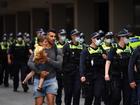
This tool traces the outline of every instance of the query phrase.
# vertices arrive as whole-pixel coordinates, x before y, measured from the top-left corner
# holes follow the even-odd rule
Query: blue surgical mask
[[[124,41],[125,44],[128,44],[129,43],[129,39],[127,38],[125,38]]]
[[[19,41],[21,41],[24,40],[20,37],[16,39]]]
[[[66,40],[66,36],[62,36],[60,37],[62,41],[65,41]]]
[[[80,37],[76,37],[75,40],[76,42],[80,42]]]
[[[108,45],[109,44],[113,41],[110,39],[105,39],[105,41]]]
[[[84,38],[80,38],[80,43],[83,43],[84,42]]]
[[[96,38],[96,43],[95,43],[98,47],[101,43],[101,39],[99,39],[97,40]]]

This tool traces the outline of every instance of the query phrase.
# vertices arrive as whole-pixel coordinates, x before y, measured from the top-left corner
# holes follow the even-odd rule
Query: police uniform
[[[129,44],[133,49],[137,48],[137,46],[140,46],[140,36],[134,35],[134,36],[129,38],[130,41]]]
[[[113,32],[107,32],[104,37],[104,41],[102,43],[102,45],[101,45],[104,50],[106,54],[108,54],[110,50],[111,49],[115,47],[116,47],[116,43],[114,43],[114,36]],[[105,104],[105,105],[109,105],[110,98],[110,94],[111,90],[110,91],[111,85],[110,81],[106,81],[105,84],[105,86],[103,94],[103,100]]]
[[[104,87],[104,68],[105,60],[102,56],[102,54],[105,54],[105,52],[102,47],[103,46],[97,46],[96,44],[96,47],[89,46],[86,50],[85,48],[81,53],[80,58],[80,73],[81,77],[85,77],[86,79],[85,83],[84,81],[86,92],[85,97],[85,101],[84,105],[92,105],[93,100],[94,98],[94,105],[100,105],[101,103],[101,98]],[[95,35],[97,34],[92,34]]]
[[[130,100],[131,96],[130,92],[131,94],[130,88],[128,82],[128,74],[127,69],[128,71],[128,66],[129,58],[131,54],[131,49],[129,45],[128,47],[126,43],[124,48],[123,46],[123,48],[119,46],[119,43],[116,47],[111,49],[108,55],[108,59],[107,60],[111,61],[110,69],[109,72],[111,84],[111,90],[110,105],[120,105],[121,97],[121,89],[123,93],[123,105],[130,105]],[[128,36],[128,34],[123,32],[120,32],[118,35],[118,37],[123,37]]]
[[[133,90],[133,96],[131,100],[132,100],[131,104],[134,105],[140,105],[140,46],[138,46],[134,51],[131,56],[129,61],[128,72],[129,82],[130,84],[134,82],[136,83],[136,85],[134,89]]]
[[[79,31],[74,29],[74,30],[71,31],[71,37],[77,35],[75,39],[76,43],[73,42],[73,40],[70,42],[64,45],[63,50],[63,56],[64,54],[63,61],[63,68],[64,84],[65,100],[65,105],[71,105],[72,98],[73,100],[73,105],[79,105],[80,97],[80,78],[79,80],[80,76],[79,70],[80,54],[81,50],[82,52],[83,47],[78,41],[77,39],[80,39],[79,35]]]
[[[22,37],[22,35],[18,35],[16,41],[16,43],[11,46],[8,52],[8,53],[12,58],[12,62],[14,67],[12,68],[14,68],[13,75],[13,87],[14,89],[12,90],[17,91],[17,89],[19,85],[19,73],[21,69],[21,82],[24,80],[27,74],[27,61],[29,53],[28,48],[24,41]],[[24,85],[23,88],[24,92],[27,92],[28,88],[27,86],[25,87]],[[19,40],[20,38],[20,42]]]
[[[57,105],[61,105],[62,103],[62,95],[63,83],[63,79],[62,70],[59,71],[61,72],[57,72],[56,75],[58,84],[58,88],[56,98],[56,102],[55,100],[56,104]],[[58,39],[55,44],[56,44],[56,47],[62,51],[64,46],[66,42],[66,33],[65,29],[60,29],[58,33]]]
[[[7,58],[7,52],[9,48],[9,44],[7,40],[7,36],[4,36],[2,42],[0,44],[0,54],[1,58],[0,56],[1,59],[0,64],[1,62],[0,73],[0,83],[1,85],[4,81],[4,86],[7,87],[9,86],[9,81],[8,83],[9,79],[9,72]]]

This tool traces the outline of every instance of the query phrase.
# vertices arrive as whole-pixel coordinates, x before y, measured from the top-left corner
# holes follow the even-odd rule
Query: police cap
[[[20,32],[18,33],[17,33],[16,37],[22,37],[22,33]]]
[[[126,37],[130,35],[130,33],[125,31],[126,30],[124,30],[120,31],[117,35],[119,37]]]
[[[112,37],[114,35],[113,32],[107,32],[105,35],[105,37]]]
[[[60,35],[66,35],[66,30],[64,29],[60,29],[58,33]]]
[[[35,32],[40,33],[44,32],[44,29],[42,28],[38,28],[40,29],[36,29],[38,30]]]
[[[71,35],[79,35],[80,33],[77,29],[73,29],[71,32]]]
[[[95,32],[91,34],[91,38],[95,38],[100,37],[100,34],[97,32]]]
[[[104,37],[104,35],[105,35],[103,30],[99,30],[98,32],[100,35],[100,37]]]

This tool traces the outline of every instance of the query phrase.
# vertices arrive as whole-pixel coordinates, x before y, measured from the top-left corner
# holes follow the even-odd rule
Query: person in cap
[[[9,71],[7,59],[7,52],[9,48],[9,46],[7,34],[5,34],[2,36],[2,40],[0,44],[0,59],[1,57],[0,62],[0,84],[1,86],[4,82],[4,86],[7,87],[9,86]]]
[[[57,39],[56,42],[57,48],[58,48],[62,49],[64,45],[67,41],[67,36],[66,38],[67,34],[65,29],[60,29],[57,35]]]
[[[85,96],[85,100],[84,105],[92,105],[94,99],[94,105],[101,105],[101,100],[102,94],[104,87],[104,67],[105,63],[106,53],[100,44],[101,44],[101,41],[99,33],[95,32],[91,34],[91,44],[86,49],[82,50],[80,57],[80,78],[81,82],[85,84],[86,93]]]
[[[73,29],[71,32],[71,41],[65,44],[63,48],[63,68],[62,66],[64,81],[64,87],[65,101],[65,105],[71,105],[72,101],[73,98],[73,105],[79,105],[80,97],[80,78],[79,70],[80,54],[81,50],[82,52],[83,46],[79,43],[80,37],[80,33],[77,29]]]
[[[14,68],[13,73],[13,91],[16,92],[18,91],[19,83],[20,82],[19,77],[19,73],[21,70],[21,84],[22,82],[26,76],[27,74],[27,61],[29,53],[28,46],[26,44],[23,39],[22,33],[19,32],[16,37],[16,42],[11,46],[10,47],[8,51],[8,64],[13,64],[13,70]],[[23,91],[26,92],[28,91],[28,87],[27,85],[25,86],[22,85]]]
[[[123,105],[130,105],[131,96],[131,92],[128,81],[128,64],[129,60],[132,50],[128,45],[129,41],[128,37],[129,35],[128,33],[122,30],[116,36],[117,42],[117,46],[111,49],[110,50],[108,54],[108,55],[105,66],[105,80],[111,82],[111,90],[110,101],[109,105],[120,105],[121,99],[121,91],[123,94]]]
[[[89,46],[86,44],[85,38],[85,34],[82,32],[80,32],[80,38],[79,43],[83,45],[85,49],[87,47]]]
[[[113,32],[107,32],[104,37],[104,41],[102,43],[102,45],[101,45],[104,50],[105,50],[106,54],[107,55],[111,48],[112,49],[114,46],[115,48],[116,43],[114,43],[114,36]],[[103,94],[103,100],[105,104],[106,105],[108,105],[109,101],[110,101],[109,96],[110,98],[111,89],[110,91],[111,85],[110,81],[106,81],[105,84],[105,86]]]
[[[107,32],[104,37],[104,42],[103,40],[102,46],[104,49],[105,51],[106,49],[107,54],[113,46],[114,48],[115,46],[114,40],[114,36],[113,32]]]
[[[56,75],[58,83],[58,89],[56,99],[56,105],[61,105],[62,103],[62,95],[63,83],[63,79],[62,81],[63,77],[62,72],[62,67],[60,71],[61,72],[57,72]],[[64,46],[67,42],[67,36],[66,38],[67,34],[65,29],[60,29],[57,35],[56,45],[58,49],[60,49],[62,51]]]
[[[12,45],[14,42],[15,44],[15,38],[14,40],[15,37],[13,33],[10,33],[8,39],[9,44]]]

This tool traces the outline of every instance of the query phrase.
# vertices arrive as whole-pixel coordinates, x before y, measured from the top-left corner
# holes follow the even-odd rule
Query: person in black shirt
[[[104,68],[106,56],[105,51],[100,44],[101,42],[100,35],[96,32],[92,34],[91,40],[92,40],[91,44],[87,48],[82,50],[80,57],[80,74],[81,78],[80,79],[83,84],[84,82],[86,92],[85,95],[85,101],[84,105],[92,105],[93,100],[94,98],[94,105],[101,105],[101,97],[103,92],[104,86]]]
[[[21,33],[18,33],[16,38],[16,42],[11,46],[10,47],[8,53],[8,64],[13,64],[13,86],[14,84],[13,89],[13,91],[16,92],[19,86],[19,73],[21,69],[21,82],[24,80],[27,74],[28,69],[27,68],[27,61],[29,53],[29,51],[28,47],[24,41]],[[28,88],[28,86],[22,85],[24,92],[27,92]]]
[[[140,46],[138,46],[134,51],[131,56],[129,61],[128,70],[128,74],[130,87],[131,87],[133,91],[132,103],[133,105],[137,104],[135,105],[140,105]]]
[[[117,46],[111,49],[110,50],[108,54],[107,60],[105,66],[105,80],[111,82],[111,89],[110,104],[108,105],[120,105],[121,97],[121,90],[123,93],[123,105],[130,105],[130,100],[131,96],[130,91],[130,87],[128,81],[128,75],[127,75],[129,59],[130,56],[132,51],[130,46],[128,46],[128,35],[130,34],[124,31],[120,31],[117,35],[116,37],[117,39]]]

